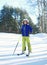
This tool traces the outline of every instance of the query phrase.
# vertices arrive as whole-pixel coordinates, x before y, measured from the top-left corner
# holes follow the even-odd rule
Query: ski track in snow
[[[26,55],[22,55],[18,56],[15,54],[20,53],[21,53],[21,52],[22,38],[20,34],[4,33],[0,33],[0,65],[27,65],[25,64],[30,65],[47,65],[47,34],[43,33],[36,34],[32,35],[34,34],[30,35],[30,40],[32,48],[32,52],[29,57],[26,57]],[[19,39],[19,43],[14,55],[13,56],[13,52],[18,41],[18,39]],[[20,37],[20,40],[19,38]],[[26,50],[26,52],[27,52],[27,51]]]

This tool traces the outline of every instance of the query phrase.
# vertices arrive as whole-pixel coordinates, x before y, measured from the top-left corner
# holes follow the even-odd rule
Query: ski
[[[29,57],[29,55],[24,53],[19,53],[21,54],[17,54],[18,56],[22,55],[26,55],[24,56]]]
[[[26,54],[23,52],[19,54],[17,54],[18,56],[23,55],[27,55],[25,56],[29,57],[30,53],[29,51],[28,54]]]
[[[25,53],[21,53],[16,55],[20,56],[18,55],[23,55]]]
[[[29,57],[28,53],[26,56]]]

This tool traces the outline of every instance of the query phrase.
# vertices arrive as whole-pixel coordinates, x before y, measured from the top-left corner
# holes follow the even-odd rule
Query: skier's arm
[[[32,27],[30,25],[29,28],[30,33],[32,33]]]

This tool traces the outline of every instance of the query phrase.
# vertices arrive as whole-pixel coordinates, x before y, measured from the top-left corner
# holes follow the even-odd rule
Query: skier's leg
[[[23,55],[25,50],[26,50],[26,41],[25,37],[22,37],[22,53],[16,55]]]
[[[26,38],[28,49],[28,55],[26,56],[30,56],[29,55],[32,51],[32,50],[29,37]]]
[[[22,37],[22,51],[23,53],[26,49],[26,41],[25,37]]]

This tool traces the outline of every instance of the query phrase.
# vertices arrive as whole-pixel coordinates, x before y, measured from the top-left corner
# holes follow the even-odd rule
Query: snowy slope
[[[18,56],[15,54],[20,53],[21,53],[21,44],[22,46],[21,42],[22,43],[21,39],[22,39],[21,35],[17,34],[7,33],[0,33],[0,65],[27,65],[25,64],[30,65],[47,65],[47,34],[43,33],[41,33],[33,35],[34,34],[30,35],[30,40],[32,48],[32,52],[29,57],[24,56],[26,55]],[[18,41],[18,38],[19,40],[19,44],[16,50],[14,56],[13,53],[14,49]],[[20,37],[21,38],[19,38],[19,37]],[[26,52],[27,54],[27,51]]]

